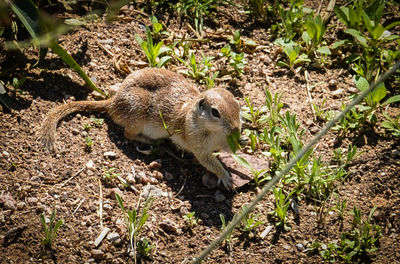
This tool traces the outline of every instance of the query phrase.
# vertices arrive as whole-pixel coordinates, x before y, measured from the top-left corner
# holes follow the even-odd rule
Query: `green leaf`
[[[93,90],[98,92],[106,97],[108,97],[108,95],[103,91],[97,87],[76,62],[71,55],[60,46],[57,42],[53,41],[50,45],[50,47],[53,51],[55,53],[59,55],[62,60],[80,75],[85,81],[88,86]]]
[[[360,44],[366,48],[368,48],[367,39],[363,36],[360,34],[360,32],[354,29],[345,29],[344,32],[353,36]]]
[[[373,100],[375,103],[379,103],[386,95],[386,88],[384,83],[382,82],[371,92],[371,96]]]
[[[395,21],[397,22],[394,22],[388,25],[383,29],[388,30],[398,25],[400,25],[400,21]]]
[[[369,85],[368,81],[363,77],[361,76],[355,76],[354,80],[356,84],[356,86],[359,90],[363,92],[369,89]]]
[[[231,154],[232,157],[237,163],[251,171],[253,170],[252,166],[242,157],[236,154]]]
[[[336,15],[339,19],[341,21],[346,25],[348,26],[349,25],[349,21],[348,8],[346,7],[339,7],[335,6],[334,9],[334,11]]]
[[[327,55],[331,55],[331,52],[328,46],[322,46],[320,47],[316,50],[316,51],[320,53],[321,54]]]
[[[159,61],[157,65],[158,68],[162,68],[166,64],[173,58],[170,56],[163,56]]]
[[[332,45],[332,49],[336,49],[341,46],[348,43],[350,41],[347,39],[343,40],[341,40],[336,42]]]
[[[391,103],[399,102],[400,100],[400,95],[395,95],[397,96],[393,96],[386,100],[382,105],[383,106],[387,105]]]
[[[13,1],[7,0],[10,4],[11,8],[21,21],[33,39],[37,39],[41,32],[39,24],[39,15],[38,10],[34,3],[30,0],[23,0]],[[36,66],[45,56],[47,52],[47,48],[41,48],[39,45],[39,60],[32,66]]]

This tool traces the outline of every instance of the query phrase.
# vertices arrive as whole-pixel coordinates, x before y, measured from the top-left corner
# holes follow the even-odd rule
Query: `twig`
[[[71,215],[74,215],[77,210],[78,210],[85,200],[85,198],[83,198],[74,211],[73,211]]]
[[[85,168],[82,168],[72,176],[69,178],[64,182],[57,187],[63,187],[65,185],[71,180],[80,174],[84,169]]]
[[[199,34],[199,33],[195,31],[197,30],[194,30],[192,26],[188,23],[187,24],[187,25],[189,28],[190,29],[193,31],[197,38],[198,39],[202,39],[202,38]]]
[[[99,42],[97,42],[100,48],[102,48],[106,53],[112,57],[115,57],[114,53],[113,53],[105,47]]]
[[[99,185],[99,194],[100,192],[99,199],[99,212],[100,224],[100,228],[103,228],[103,223],[102,219],[103,213],[103,197],[101,181],[102,180],[98,179]]]
[[[307,94],[308,100],[310,104],[310,107],[314,117],[314,120],[317,120],[317,118],[314,107],[313,106],[313,102],[310,91],[310,78],[309,74],[307,70],[306,69],[304,73],[306,81]]]

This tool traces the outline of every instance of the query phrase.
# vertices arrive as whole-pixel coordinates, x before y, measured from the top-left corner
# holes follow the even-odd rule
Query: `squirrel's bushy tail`
[[[106,112],[107,108],[111,101],[111,99],[106,100],[98,101],[80,101],[72,102],[65,104],[59,106],[53,109],[49,112],[44,120],[42,125],[39,131],[39,136],[38,140],[42,142],[43,146],[53,152],[54,152],[54,144],[56,136],[56,132],[57,126],[59,121],[70,114],[76,112]]]

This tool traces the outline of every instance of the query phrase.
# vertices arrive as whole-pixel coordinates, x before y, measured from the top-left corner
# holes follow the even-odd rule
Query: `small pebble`
[[[298,243],[297,245],[296,243],[296,246],[299,251],[303,251],[305,248],[303,244],[302,243]]]
[[[94,169],[94,164],[93,160],[89,160],[85,165],[87,170],[89,170],[93,171]]]
[[[154,171],[153,173],[153,177],[158,180],[162,180],[164,176],[163,175],[162,173],[158,171]]]
[[[108,158],[112,159],[116,158],[116,153],[112,151],[108,151],[103,153],[104,157],[108,157]]]
[[[102,250],[98,249],[92,249],[91,252],[91,257],[92,257],[96,260],[101,260],[103,258],[104,254],[104,252]]]
[[[6,151],[3,151],[2,153],[4,157],[9,157],[10,155],[10,153]]]
[[[126,177],[126,181],[130,184],[135,184],[136,182],[135,177],[132,173],[128,173]]]
[[[74,128],[71,130],[74,135],[78,135],[80,132],[78,129]]]
[[[114,208],[109,204],[105,204],[104,203],[103,208],[107,210],[111,210]]]
[[[34,197],[29,197],[28,199],[27,197],[27,202],[32,205],[37,204],[38,203],[38,199]]]
[[[108,241],[114,242],[119,239],[120,239],[120,235],[116,232],[111,232],[113,233],[109,233],[106,238],[107,238]]]
[[[160,227],[165,231],[172,232],[178,234],[180,234],[182,232],[178,225],[173,221],[169,219],[165,219],[160,223]]]
[[[341,97],[343,95],[344,91],[343,89],[338,89],[332,92],[332,94],[333,98],[337,98],[336,99]]]
[[[20,202],[18,203],[17,204],[17,209],[20,210],[24,208],[26,204],[25,202]]]

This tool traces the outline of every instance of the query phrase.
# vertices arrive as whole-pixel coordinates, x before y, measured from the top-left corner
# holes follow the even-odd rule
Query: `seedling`
[[[330,49],[326,46],[320,46],[325,43],[323,43],[323,37],[325,33],[326,29],[325,22],[319,14],[315,18],[309,17],[306,20],[305,27],[306,25],[306,31],[303,32],[302,37],[306,45],[307,53],[308,56],[311,56],[313,53],[315,51],[321,54],[327,55],[331,55]]]
[[[112,167],[111,168],[103,167],[103,176],[102,178],[107,181],[111,182],[111,181],[116,178],[121,174],[115,172],[116,168]]]
[[[251,122],[251,125],[253,129],[260,129],[266,122],[266,113],[268,109],[266,106],[264,106],[257,108],[252,104],[249,98],[245,97],[245,102],[246,106],[242,107],[241,116],[245,119]]]
[[[151,33],[153,38],[153,40],[158,41],[160,40],[162,36],[164,36],[168,37],[170,34],[166,31],[164,30],[163,32],[163,26],[158,20],[156,16],[151,15],[150,18],[150,20],[152,24],[152,29],[153,29]]]
[[[197,226],[198,222],[198,220],[195,216],[195,212],[190,212],[183,216],[183,217],[186,223],[189,228],[193,228],[193,227]]]
[[[294,191],[293,191],[287,195],[284,194],[282,188],[275,188],[273,191],[275,199],[275,209],[272,213],[276,216],[278,221],[276,222],[276,226],[283,227],[285,231],[289,231],[291,229],[289,225],[288,224],[287,213],[290,206],[290,198]]]
[[[206,56],[202,53],[202,60],[198,64],[194,53],[190,53],[190,58],[189,63],[185,61],[180,58],[178,58],[179,61],[186,65],[186,67],[190,69],[189,70],[185,70],[179,71],[182,73],[194,79],[199,83],[202,84],[206,84],[208,90],[214,86],[214,81],[216,77],[217,77],[219,73],[218,71],[212,74],[211,73],[212,64],[211,62],[214,58],[215,57]]]
[[[247,6],[250,12],[251,13],[255,15],[256,19],[257,19],[263,22],[267,20],[268,16],[268,6],[269,2],[265,0],[249,0],[248,2],[248,6]]]
[[[139,35],[136,34],[135,37],[142,49],[145,54],[148,61],[150,67],[156,67],[160,68],[166,65],[172,58],[172,57],[164,54],[171,52],[171,49],[167,47],[163,46],[163,41],[158,42],[157,44],[153,44],[153,39],[149,27],[146,27],[145,31],[146,37],[146,41],[142,39]]]
[[[228,252],[232,251],[232,249],[231,238],[233,234],[235,229],[232,229],[232,230],[224,239],[226,249]],[[225,216],[223,214],[219,214],[221,221],[222,225],[221,227],[221,231],[224,231],[226,229],[227,225],[227,224],[225,220]]]
[[[139,234],[140,234],[141,230],[149,217],[148,212],[154,200],[154,197],[148,197],[146,200],[140,213],[139,214],[140,198],[136,209],[130,210],[126,209],[120,196],[115,192],[115,196],[119,205],[121,208],[128,233],[128,237],[130,242],[131,248],[134,249],[134,257],[136,263],[136,247],[141,243],[140,247],[142,251],[141,254],[146,253],[147,255],[151,248],[150,247],[147,239],[141,242],[137,240]]]
[[[255,234],[254,233],[259,225],[265,224],[264,223],[264,222],[260,220],[257,220],[257,219],[260,215],[261,214],[257,214],[251,213],[244,218],[243,218],[239,226],[239,229],[247,235],[247,237],[252,238],[254,238]],[[245,208],[245,205],[242,209],[242,212]]]
[[[92,127],[88,124],[84,124],[83,129],[84,131],[89,132],[91,128]]]
[[[334,207],[331,208],[338,213],[338,216],[340,220],[343,220],[346,212],[347,206],[347,200],[345,199],[341,199],[341,198],[338,193],[334,193],[335,199],[336,199],[336,203],[335,203]]]
[[[57,235],[57,231],[61,226],[64,222],[61,220],[56,221],[56,210],[54,210],[51,215],[49,221],[45,221],[47,220],[44,215],[45,214],[40,214],[40,218],[45,236],[46,237],[42,238],[41,243],[47,248],[51,248],[53,242]]]
[[[221,50],[221,54],[229,60],[229,65],[233,68],[233,72],[232,70],[231,73],[235,73],[236,76],[239,76],[244,73],[244,68],[247,63],[246,59],[244,57],[244,52],[240,53],[239,54],[231,50],[230,44],[226,44]]]
[[[300,45],[296,43],[292,42],[285,43],[282,39],[277,39],[274,43],[280,46],[284,52],[287,57],[287,61],[279,61],[275,64],[278,66],[285,67],[289,68],[292,72],[298,72],[302,69],[299,67],[295,70],[295,66],[303,64],[306,62],[312,61],[308,58],[307,54],[303,53],[300,54]]]
[[[384,120],[382,123],[382,127],[383,127],[387,130],[394,136],[399,137],[400,135],[400,114],[399,114],[394,118],[393,118],[387,114],[388,113],[383,112]]]
[[[137,250],[138,252],[141,257],[148,257],[150,255],[151,251],[155,246],[150,244],[149,240],[147,238],[143,238],[139,240],[137,244]]]
[[[90,119],[93,124],[97,127],[102,127],[103,123],[104,125],[104,120],[103,118],[99,118],[91,117]]]
[[[86,151],[90,152],[92,149],[92,147],[94,143],[91,138],[92,137],[87,136],[86,138],[85,136],[85,145]]]

